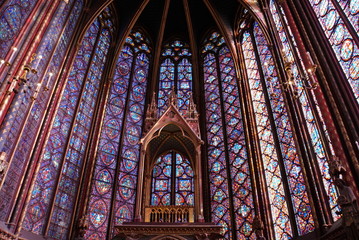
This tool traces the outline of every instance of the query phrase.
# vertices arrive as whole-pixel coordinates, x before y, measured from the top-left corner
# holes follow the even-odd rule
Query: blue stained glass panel
[[[12,124],[4,124],[0,130],[3,137],[0,143],[1,148],[3,152],[15,151],[12,163],[9,168],[9,174],[0,193],[0,203],[3,201],[8,203],[13,201],[9,199],[13,197],[14,191],[18,188],[14,187],[14,183],[19,183],[19,179],[23,176],[22,173],[27,162],[22,159],[29,159],[29,155],[36,137],[38,127],[41,119],[46,108],[44,106],[47,102],[49,96],[49,92],[40,90],[38,98],[30,111],[28,120],[24,125],[23,121],[26,112],[30,106],[29,101],[29,96],[33,95],[33,90],[28,89],[26,93],[20,92],[16,98],[17,102],[12,105],[4,121]],[[59,69],[59,65],[56,63],[63,60],[65,49],[73,32],[74,27],[82,7],[82,1],[70,1],[70,4],[60,4],[55,14],[54,18],[49,25],[45,34],[37,50],[38,55],[42,54],[46,49],[51,50],[52,56],[48,53],[44,54],[43,60],[48,62],[50,68],[54,69],[55,74]],[[40,69],[33,81],[40,81],[44,71]],[[6,214],[11,204],[6,204],[0,214]],[[22,135],[18,137],[21,127],[24,129]],[[63,37],[59,38],[59,36],[63,29]],[[60,43],[56,46],[57,40]],[[18,149],[13,149],[15,145]],[[10,185],[13,187],[5,187]]]
[[[149,41],[139,32],[132,32],[126,39],[126,43],[119,55],[115,69],[115,73],[107,103],[98,150],[95,171],[89,204],[89,227],[86,233],[86,238],[92,239],[107,238],[107,229],[110,223],[119,224],[125,221],[131,221],[133,216],[135,193],[135,187],[137,183],[137,168],[139,157],[139,146],[138,141],[141,134],[142,117],[144,112],[144,102],[146,90],[150,51],[148,45]],[[91,218],[93,212],[97,212],[99,208],[96,204],[98,201],[102,201],[108,206],[113,206],[115,215],[110,219],[109,207],[101,212],[105,219],[99,224]],[[105,186],[101,173],[107,171],[111,177],[107,179]],[[118,188],[114,196],[112,190],[114,187]],[[105,191],[108,187],[112,191]],[[119,169],[118,175],[115,173]],[[132,73],[131,69],[135,69]],[[124,130],[126,134],[122,134]]]
[[[262,154],[262,158],[268,189],[268,194],[271,205],[271,211],[273,220],[276,239],[285,239],[292,238],[292,232],[289,215],[280,169],[278,162],[279,161],[275,147],[274,137],[272,132],[267,105],[259,73],[259,68],[255,56],[254,47],[252,42],[253,40],[248,32],[243,33],[242,49],[246,65],[248,79],[251,92],[253,108],[256,118],[257,128]],[[245,208],[247,213],[247,206],[243,205]],[[268,52],[264,52],[264,54],[271,54]]]
[[[51,196],[53,196],[55,188],[55,179],[61,171],[60,166],[63,157],[65,144],[69,131],[65,132],[61,130],[61,125],[57,125],[55,122],[51,129],[49,139],[44,149],[44,152],[40,161],[40,172],[44,169],[49,168],[53,173],[51,179],[43,179],[40,175],[37,177],[33,188],[45,189],[50,192],[46,195],[50,198],[41,198],[36,195],[32,195],[29,202],[27,211],[23,225],[25,229],[41,234],[46,221],[46,213],[50,210],[49,203]],[[69,75],[61,101],[60,105],[64,106],[64,108],[58,108],[57,115],[62,117],[57,119],[61,122],[65,122],[70,121],[74,115],[76,105],[68,99],[71,94],[79,98],[80,96],[80,91],[76,90],[72,90],[73,86],[79,86],[85,77],[83,70],[75,67],[74,66]],[[75,61],[83,61],[85,60],[81,57],[82,53],[91,53],[95,43],[95,38],[99,30],[99,22],[96,20],[85,34],[84,39],[91,39],[91,46],[88,46],[81,49],[77,55]],[[37,205],[41,205],[41,212],[34,215],[31,209]],[[64,212],[60,210],[59,217],[63,216]],[[67,186],[66,180],[64,178],[63,186]],[[84,66],[88,65],[89,61],[84,63]],[[61,219],[61,221],[67,221],[70,219]],[[57,145],[56,142],[62,143]],[[70,151],[66,154],[69,155]],[[52,156],[49,158],[46,156]],[[53,234],[57,234],[54,231]]]
[[[171,152],[161,156],[157,159],[152,171],[152,180],[151,201],[151,205],[157,206],[162,205],[194,205],[194,176],[192,168],[190,162],[184,157],[178,153]],[[170,202],[172,198],[174,198],[174,202]]]
[[[206,106],[206,122],[208,145],[208,150],[209,176],[211,184],[210,188],[212,221],[224,227],[225,235],[226,239],[234,239],[234,233],[240,239],[254,239],[254,233],[251,224],[254,218],[252,192],[251,188],[250,175],[246,152],[243,123],[242,121],[237,80],[235,76],[234,64],[229,50],[226,46],[223,38],[217,33],[213,33],[206,41],[204,49],[202,50],[204,62],[204,79]],[[242,205],[246,205],[250,210],[245,213],[240,210]],[[230,187],[228,179],[231,179],[232,183]],[[236,222],[234,227],[231,222]],[[228,156],[224,153],[228,151]],[[230,124],[223,125],[225,122]]]
[[[343,71],[347,78],[349,84],[358,103],[359,103],[359,86],[358,82],[359,74],[359,67],[358,63],[359,53],[359,48],[358,43],[355,42],[349,30],[352,27],[356,33],[356,37],[358,36],[359,28],[359,18],[358,7],[359,3],[358,0],[353,0],[341,1],[333,0],[333,2],[329,0],[316,0],[318,1],[308,0],[314,11],[332,48]],[[339,11],[343,11],[351,26],[347,25],[346,24],[343,18],[339,13]],[[337,1],[337,4],[333,3]]]
[[[6,2],[6,5],[2,6],[0,3],[1,8],[0,15],[0,50],[1,48],[0,55],[0,59],[5,59],[5,57],[10,50],[11,46],[15,42],[16,38],[23,27],[27,19],[30,15],[35,6],[38,1],[34,0],[31,1],[27,0],[11,0]]]
[[[299,63],[293,62],[292,69],[298,88],[297,88],[303,114],[306,121],[307,128],[309,133],[314,151],[315,152],[318,164],[321,171],[322,179],[325,190],[329,198],[329,205],[331,209],[333,219],[336,220],[340,217],[335,213],[339,210],[336,202],[337,196],[334,185],[329,174],[328,163],[322,140],[319,133],[319,127],[314,116],[314,108],[316,106],[318,115],[322,123],[324,123],[322,115],[317,103],[315,97],[313,100],[315,104],[310,104],[308,94],[305,90],[305,84],[299,74],[299,69],[303,64],[294,41],[290,33],[288,36],[283,29],[279,33],[281,36],[282,42],[286,54],[292,56],[297,53],[299,57],[300,61]],[[288,25],[287,21],[282,9],[271,2],[271,11],[277,27],[283,24],[280,19],[279,15],[280,13],[283,17],[284,22]],[[333,13],[333,8],[329,7],[333,4],[329,1],[323,3],[321,12],[324,16],[328,11]],[[348,50],[344,50],[342,53],[345,58],[348,58],[351,53],[350,48],[350,44],[349,42]],[[330,148],[333,148],[327,135],[326,136]],[[290,42],[294,45],[294,53],[290,46]],[[326,128],[325,124],[322,125],[324,132]],[[331,26],[327,26],[329,30]],[[291,31],[289,27],[287,31]]]
[[[159,88],[158,99],[158,106],[160,114],[161,114],[166,110],[165,106],[167,106],[168,97],[173,87],[177,93],[178,99],[178,106],[176,106],[184,115],[188,107],[190,95],[192,94],[192,72],[191,53],[189,47],[182,42],[177,40],[171,43],[166,45],[162,53],[163,61],[160,68]]]
[[[72,166],[80,171],[83,166],[83,160],[86,146],[91,125],[91,121],[94,111],[94,105],[97,99],[98,92],[100,85],[100,81],[106,60],[106,56],[110,45],[111,39],[109,29],[104,29],[99,32],[97,44],[93,51],[93,57],[89,67],[89,71],[86,77],[92,81],[86,81],[82,94],[81,93],[80,107],[77,111],[77,115],[75,119],[73,131],[71,134],[67,151],[64,161],[65,162],[59,182],[59,184],[55,198],[55,203],[51,219],[49,230],[49,235],[59,239],[66,239],[68,228],[70,224],[74,202],[76,199],[79,182],[79,175],[75,176],[70,174],[71,173],[67,167],[69,162],[73,163]],[[61,203],[57,203],[57,199],[65,195],[68,195],[68,207],[64,207]],[[78,152],[78,159],[72,159],[69,154],[70,150],[72,152]]]

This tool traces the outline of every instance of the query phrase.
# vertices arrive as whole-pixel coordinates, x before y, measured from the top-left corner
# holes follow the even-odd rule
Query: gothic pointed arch
[[[202,0],[123,1],[105,0],[0,0],[0,238],[99,239],[251,239],[283,240],[288,239],[359,239],[359,103],[359,0]]]
[[[203,219],[203,213],[202,194],[199,179],[201,178],[200,147],[203,142],[200,137],[198,121],[198,116],[192,99],[190,99],[190,106],[186,115],[182,115],[178,108],[178,100],[177,95],[173,89],[168,98],[168,106],[165,112],[159,117],[150,113],[147,114],[145,132],[141,142],[142,146],[141,155],[141,160],[143,168],[140,172],[139,181],[143,181],[143,187],[138,189],[139,196],[143,196],[143,202],[138,202],[137,207],[138,216],[144,215],[144,207],[152,205],[187,205],[195,207],[195,220]],[[148,106],[148,112],[157,111],[157,108],[152,106],[155,102]]]

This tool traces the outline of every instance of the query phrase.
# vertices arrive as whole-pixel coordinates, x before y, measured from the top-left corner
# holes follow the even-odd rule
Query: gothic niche
[[[146,117],[144,135],[141,141],[141,151],[137,192],[137,198],[134,222],[124,224],[116,227],[117,234],[115,239],[220,239],[222,228],[212,223],[205,223],[203,215],[202,172],[200,163],[202,142],[200,135],[198,120],[198,113],[191,97],[187,113],[181,114],[177,107],[177,97],[173,90],[169,97],[166,111],[159,117],[154,93],[151,103],[148,107]]]

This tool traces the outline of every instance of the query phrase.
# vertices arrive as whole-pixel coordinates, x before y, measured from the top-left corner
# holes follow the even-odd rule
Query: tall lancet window
[[[270,199],[273,222],[276,235],[276,239],[286,239],[292,237],[292,231],[289,218],[289,212],[287,204],[285,200],[285,195],[284,186],[283,186],[275,143],[272,127],[270,122],[269,109],[268,109],[263,88],[267,88],[262,83],[257,62],[251,37],[249,32],[243,33],[242,48],[245,62],[252,100],[254,113],[255,113],[257,129],[262,155],[263,164],[265,169],[265,174],[267,181],[268,191],[268,195]],[[273,61],[272,60],[269,67],[275,72]],[[280,94],[280,89],[275,84],[276,91]],[[287,116],[284,120],[288,121]]]
[[[188,45],[180,41],[175,41],[171,43],[166,45],[165,44],[162,54],[162,60],[160,68],[160,72],[158,92],[158,107],[161,115],[166,109],[165,108],[168,97],[173,88],[175,90],[178,97],[178,109],[184,113],[187,109],[189,103],[190,95],[192,92],[192,68],[191,57],[192,55]]]
[[[300,159],[297,151],[289,118],[284,101],[282,89],[278,79],[276,70],[272,56],[267,43],[262,32],[257,24],[255,24],[253,31],[247,31],[242,34],[242,47],[253,105],[253,109],[255,116],[266,182],[268,198],[270,202],[272,219],[274,226],[274,231],[276,239],[285,239],[290,238],[297,234],[302,235],[314,229],[314,222]],[[295,221],[291,221],[294,217]]]
[[[224,226],[226,239],[254,239],[255,237],[252,227],[252,222],[254,218],[254,208],[252,188],[242,116],[238,83],[235,72],[233,59],[229,50],[225,43],[224,38],[215,32],[206,41],[202,51],[203,61],[206,114],[207,144],[208,153],[207,151],[210,186],[211,213],[212,221]]]
[[[36,5],[40,1],[34,0],[27,1],[21,0],[10,0],[5,2],[4,6],[3,3],[5,1],[0,1],[0,27],[1,31],[0,38],[0,59],[6,59],[7,61],[14,60],[9,58],[12,53],[6,57],[9,52],[15,49],[11,50],[11,47],[17,39],[17,36],[19,36],[19,32],[26,26],[26,21],[29,16]],[[35,12],[32,13],[35,14]]]
[[[0,131],[1,138],[0,143],[0,151],[7,153],[9,165],[9,169],[3,187],[0,191],[0,206],[4,206],[0,214],[1,220],[8,214],[10,209],[16,198],[16,193],[27,166],[29,166],[29,158],[39,132],[39,128],[44,118],[47,104],[61,68],[61,63],[63,62],[67,48],[74,31],[77,21],[83,6],[83,2],[73,0],[66,4],[63,0],[58,6],[53,18],[47,27],[47,30],[36,49],[37,60],[33,63],[38,66],[36,74],[31,73],[31,78],[15,96],[11,105],[5,118],[5,124],[2,124]],[[35,102],[33,98],[34,94],[38,94]]]
[[[334,52],[336,57],[339,62],[342,69],[348,80],[349,84],[358,103],[359,103],[359,44],[358,40],[359,34],[359,2],[356,0],[349,0],[345,1],[341,0],[308,0],[313,9]]]
[[[140,31],[134,31],[126,39],[125,45],[119,54],[115,69],[114,76],[106,106],[106,109],[99,141],[88,207],[87,208],[89,226],[85,236],[90,239],[101,239],[112,238],[107,235],[108,229],[114,229],[113,226],[120,224],[125,221],[133,221],[133,216],[135,203],[139,154],[140,146],[138,142],[142,133],[142,127],[144,112],[144,106],[150,57],[149,40]]]
[[[112,22],[104,16],[110,16],[107,8],[105,15],[101,15],[94,21],[86,32],[65,85],[49,131],[47,141],[44,146],[38,162],[39,166],[31,190],[23,224],[23,228],[38,234],[47,235],[56,239],[67,239],[77,199],[79,183],[81,179],[86,148],[88,141],[96,103],[99,95],[100,82],[104,68],[111,40]]]
[[[316,165],[320,170],[322,180],[319,184],[323,186],[324,190],[328,197],[329,201],[329,207],[333,220],[337,220],[339,217],[337,213],[339,211],[336,200],[337,198],[337,193],[333,182],[329,173],[328,156],[333,154],[333,147],[327,133],[327,129],[316,99],[308,90],[302,76],[305,69],[296,44],[292,36],[291,30],[288,24],[282,8],[278,5],[271,1],[270,9],[276,26],[277,27],[283,49],[283,53],[289,58],[286,60],[292,62],[291,68],[292,67],[294,78],[294,84],[295,84],[302,113],[304,117],[306,127],[306,131],[310,139],[311,147],[316,161]],[[259,31],[254,31],[257,36]],[[258,43],[259,46],[264,44]]]
[[[155,163],[152,171],[151,198],[151,205],[155,206],[166,205],[183,205],[192,206],[194,203],[194,173],[190,163],[188,159],[181,154],[176,152],[168,152],[170,153],[164,154],[157,159]]]

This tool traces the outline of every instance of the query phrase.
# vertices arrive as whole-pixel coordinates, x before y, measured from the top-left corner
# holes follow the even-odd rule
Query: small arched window
[[[171,151],[158,157],[153,168],[152,172],[151,195],[151,205],[157,206],[162,205],[194,205],[194,173],[189,160],[183,155],[175,151]]]

